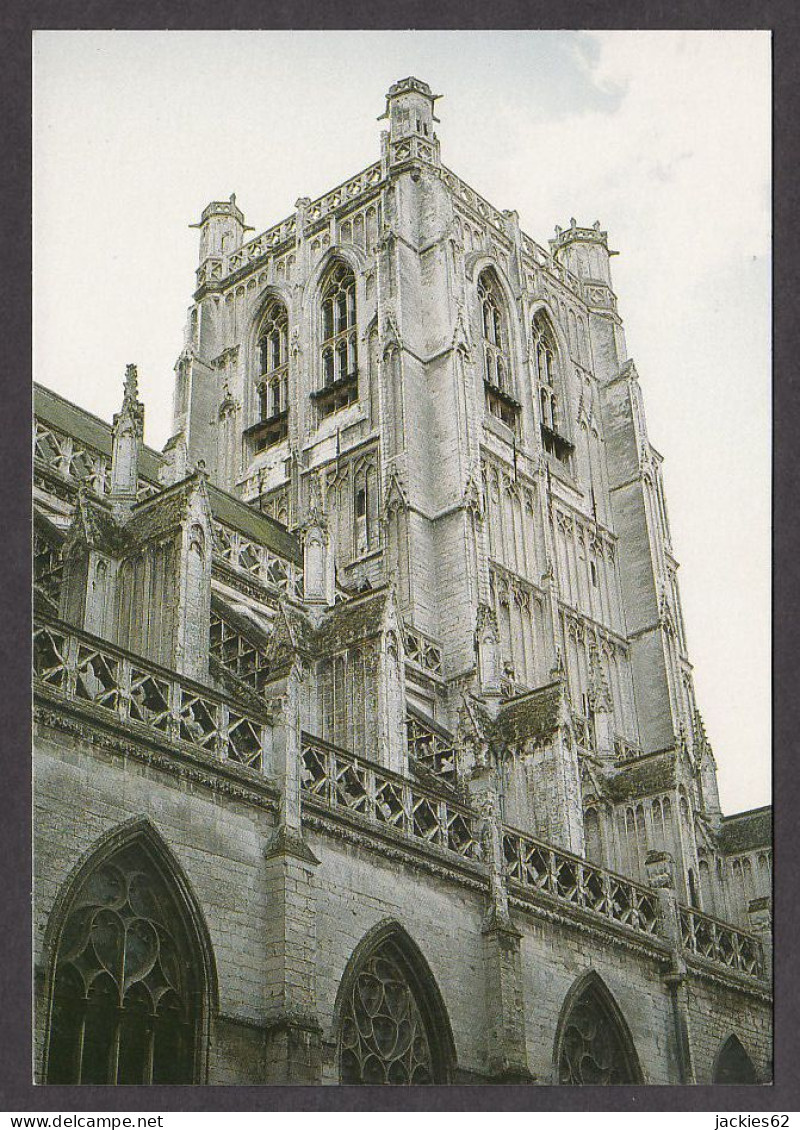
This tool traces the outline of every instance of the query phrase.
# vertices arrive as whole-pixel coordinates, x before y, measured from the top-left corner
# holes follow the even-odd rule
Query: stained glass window
[[[340,1041],[341,1082],[348,1084],[428,1084],[435,1082],[435,1062],[430,1036],[408,963],[400,948],[390,939],[381,944],[362,965],[350,988],[343,1012]]]
[[[143,850],[129,845],[93,871],[78,890],[62,931],[56,961],[50,1032],[47,1083],[143,1084],[156,1083],[188,1083],[193,1081],[197,998],[200,985],[182,918],[169,886]]]
[[[614,1014],[613,1007],[597,984],[589,984],[573,1003],[564,1023],[560,1046],[558,1067],[559,1083],[563,1085],[607,1085],[640,1083],[638,1067],[629,1046],[629,1041],[620,1020]]]

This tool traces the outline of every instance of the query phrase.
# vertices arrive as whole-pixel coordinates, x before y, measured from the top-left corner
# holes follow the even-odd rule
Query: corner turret
[[[245,223],[245,217],[237,205],[235,193],[231,195],[228,201],[211,201],[203,211],[200,222],[188,226],[199,229],[201,233],[199,255],[201,265],[207,258],[219,257],[229,254],[241,247],[244,240],[244,232],[255,230]]]
[[[386,97],[386,110],[378,120],[389,119],[389,132],[383,136],[388,140],[390,164],[416,157],[437,163],[440,159],[439,143],[434,130],[434,123],[440,120],[434,116],[434,103],[441,96],[433,94],[427,83],[411,76],[392,84]]]

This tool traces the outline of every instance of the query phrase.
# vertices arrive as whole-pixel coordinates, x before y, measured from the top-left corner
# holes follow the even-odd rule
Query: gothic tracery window
[[[181,915],[170,887],[141,846],[133,844],[124,848],[94,869],[79,887],[61,931],[55,965],[46,1082],[65,1084],[112,1084],[189,1083],[194,1081],[195,1047],[202,982]]]
[[[541,433],[543,446],[548,453],[554,455],[562,462],[567,463],[574,446],[566,439],[559,376],[557,351],[552,331],[545,316],[538,312],[533,318],[532,333],[533,359],[540,414]]]
[[[484,363],[484,384],[487,410],[513,430],[521,406],[514,397],[508,331],[503,299],[498,282],[492,272],[484,271],[478,279],[478,296],[481,308],[481,321]]]
[[[251,431],[255,442],[255,450],[260,451],[279,442],[286,437],[288,426],[288,315],[285,305],[276,299],[270,302],[264,314],[258,336],[258,352],[259,368],[257,380],[257,388],[259,403],[259,420]]]
[[[375,948],[361,965],[349,988],[342,1012],[340,1034],[340,1078],[344,1084],[427,1084],[444,1081],[430,1024],[424,1015],[425,1005],[408,960],[398,943],[390,937]]]
[[[328,272],[322,288],[321,315],[321,385],[312,396],[316,400],[320,416],[325,416],[354,402],[358,394],[357,358],[356,287],[354,273],[344,262],[336,262]]]
[[[571,1003],[562,1025],[558,1057],[558,1082],[563,1085],[607,1085],[632,1084],[641,1082],[641,1073],[628,1035],[612,999],[599,978],[592,976]]]

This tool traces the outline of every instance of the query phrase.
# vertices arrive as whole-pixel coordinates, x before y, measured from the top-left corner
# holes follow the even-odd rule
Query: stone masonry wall
[[[218,974],[220,1016],[213,1021],[208,1080],[214,1083],[255,1083],[264,1079],[266,1026],[275,989],[269,925],[283,910],[270,904],[267,892],[269,865],[265,855],[274,828],[271,811],[84,744],[81,739],[40,727],[37,734],[35,955],[40,971],[42,936],[55,899],[72,872],[103,835],[127,821],[147,817],[163,837],[188,878],[208,926]],[[354,950],[369,930],[388,920],[398,923],[420,948],[441,993],[452,1029],[457,1056],[457,1079],[480,1081],[486,1070],[487,998],[482,929],[488,905],[482,877],[459,881],[438,864],[438,874],[361,836],[348,843],[317,827],[307,833],[308,844],[319,862],[310,881],[316,924],[316,1015],[322,1030],[322,1082],[337,1083],[335,1011],[337,992]],[[565,997],[578,978],[594,969],[615,998],[630,1029],[646,1083],[677,1082],[670,996],[663,980],[663,956],[613,939],[607,932],[516,906],[511,913],[522,934],[521,957],[528,1063],[537,1083],[554,1080],[554,1042]],[[694,976],[690,978],[690,1037],[696,1058],[698,1082],[708,1080],[720,1043],[735,1031],[763,1077],[769,1073],[770,1019],[768,1004],[743,991]],[[37,1064],[41,1063],[43,1006],[39,976]]]

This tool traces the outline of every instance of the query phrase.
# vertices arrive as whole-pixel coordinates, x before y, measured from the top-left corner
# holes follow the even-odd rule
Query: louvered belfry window
[[[486,404],[488,411],[511,429],[515,429],[520,407],[519,402],[515,399],[511,367],[508,332],[503,299],[497,280],[491,271],[484,271],[478,281],[478,296],[480,304],[483,345],[484,381]]]
[[[356,401],[358,392],[357,364],[356,282],[353,271],[344,263],[336,262],[328,273],[322,288],[321,315],[321,384],[313,395],[321,416],[327,415]]]

